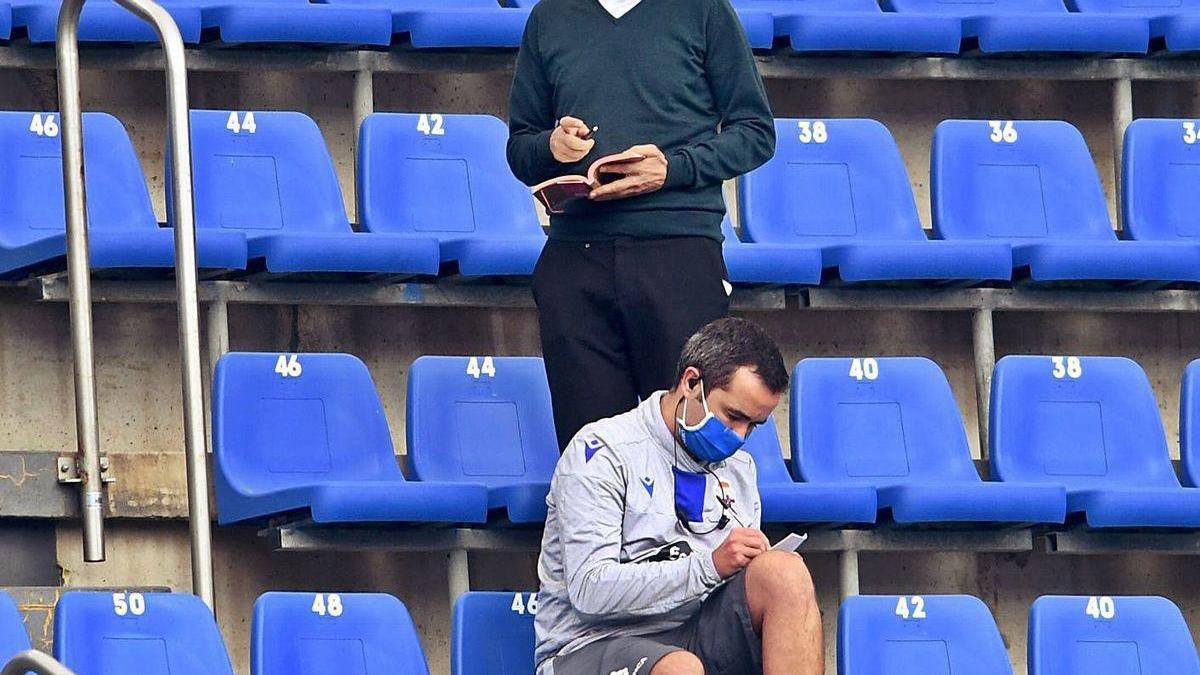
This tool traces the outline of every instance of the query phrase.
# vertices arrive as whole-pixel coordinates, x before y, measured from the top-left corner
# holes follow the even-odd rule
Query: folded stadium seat
[[[1200,358],[1188,364],[1182,381],[1180,407],[1180,454],[1185,484],[1194,487],[1200,487]]]
[[[822,251],[816,247],[760,244],[748,244],[740,240],[728,217],[722,222],[722,233],[724,237],[723,255],[730,281],[736,284],[792,284],[815,285],[820,284],[822,273]]]
[[[82,675],[123,675],[130,673],[149,675],[234,675],[225,645],[211,610],[196,596],[190,594],[153,592],[142,593],[67,591],[57,601],[54,618],[54,655],[63,665]]]
[[[441,484],[406,481],[397,463],[385,414],[367,367],[358,359],[348,354],[307,354],[229,353],[219,360],[214,379],[212,412],[215,496],[221,525],[286,516],[310,517],[315,523],[452,523],[485,522],[487,512],[487,488],[472,484]]]
[[[885,8],[904,13],[936,14],[961,18],[963,38],[977,42],[980,52],[988,53],[1056,52],[1146,54],[1149,41],[1149,22],[1143,18],[1132,16],[1105,16],[1069,12],[1062,0],[882,0]]]
[[[158,35],[151,25],[112,0],[89,0],[84,4],[80,18],[78,38],[83,42],[114,42],[159,43]],[[12,7],[12,28],[23,29],[31,43],[52,43],[56,41],[57,23],[61,0],[8,0]],[[179,29],[183,41],[187,44],[198,44],[201,38],[202,14],[198,7],[189,4],[168,2],[165,7]],[[1,29],[0,36],[7,36]],[[4,20],[0,19],[0,30]]]
[[[16,604],[7,593],[0,591],[0,668],[17,654],[27,650],[31,649],[29,637],[21,614]]]
[[[344,593],[268,592],[259,597],[254,606],[251,634],[251,675],[298,675],[308,673],[359,675],[382,675],[396,673],[407,675],[428,675],[429,671],[416,629],[408,610],[399,599],[383,593]]]
[[[168,6],[194,7],[201,9],[203,30],[214,34],[222,42],[229,44],[254,43],[281,43],[336,46],[388,46],[391,41],[391,13],[378,2],[368,6],[332,6],[307,0],[164,0]]]
[[[1110,220],[1105,195],[1084,138],[1075,127],[1063,121],[1017,121],[951,120],[940,123],[934,134],[931,165],[931,194],[934,235],[949,240],[1011,242],[1015,268],[1026,269],[1034,282],[1081,281],[1200,282],[1200,248],[1191,244],[1150,241],[1118,241]]]
[[[534,656],[535,639],[534,620],[536,613],[536,593],[468,592],[458,598],[453,609],[451,644],[451,675],[533,675],[535,671]]]
[[[758,10],[771,12],[776,36],[789,38],[792,50],[802,52],[895,52],[958,54],[963,36],[959,18],[932,14],[922,15],[900,14],[882,11],[876,0],[734,0],[733,5],[743,11]]]
[[[873,524],[878,513],[875,488],[868,485],[827,484],[796,482],[790,474],[782,455],[780,439],[774,419],[770,418],[767,423],[754,429],[743,447],[754,459],[757,470],[757,476],[763,523],[830,523],[835,524],[854,523]]]
[[[992,477],[1002,481],[1017,481],[1066,486],[1068,514],[1083,514],[1091,528],[1200,528],[1200,489],[1181,487],[1170,460],[1157,402],[1145,372],[1130,359],[1111,357],[1006,356],[997,363],[994,373],[991,400],[990,442]]]
[[[431,237],[354,232],[347,218],[336,171],[320,131],[312,119],[298,112],[241,112],[197,110],[190,112],[196,227],[245,232],[251,260],[263,259],[267,271],[277,273],[326,272],[336,273],[436,274],[438,270],[438,243]]]
[[[1071,9],[1085,14],[1127,16],[1139,17],[1149,21],[1151,49],[1162,48],[1169,52],[1184,52],[1200,50],[1200,0],[1107,0],[1066,0]]]
[[[7,40],[10,38],[12,25],[11,6],[6,2],[0,4],[0,40]]]
[[[776,119],[777,147],[774,158],[739,179],[739,209],[743,238],[758,245],[804,247],[821,249],[824,268],[837,270],[843,282],[888,282],[914,280],[1009,280],[1012,274],[1012,257],[1005,242],[963,242],[929,241],[921,226],[908,174],[896,143],[887,128],[877,121],[860,119],[812,120]]]
[[[375,113],[361,124],[357,171],[359,212],[363,227],[373,233],[398,233],[435,238],[441,241],[441,261],[457,263],[459,273],[465,276],[490,276],[531,275],[546,240],[529,189],[513,176],[506,159],[507,126],[499,119],[486,115],[456,115]]]
[[[0,276],[14,277],[36,272],[60,271],[65,268],[66,243],[60,130],[58,113],[0,112]],[[160,226],[155,217],[145,179],[136,152],[121,122],[107,113],[83,113],[84,154],[89,231],[89,256],[93,269],[174,268],[174,231]],[[197,251],[199,266],[211,269],[244,269],[246,265],[246,240],[240,233],[198,232]]]
[[[879,509],[890,509],[896,523],[1063,523],[1066,510],[1066,491],[1056,486],[983,482],[975,469],[958,405],[945,375],[935,363],[925,358],[900,357],[875,359],[811,358],[800,361],[795,368],[791,398],[793,466],[799,478],[829,484],[869,484],[877,487]]]
[[[391,13],[393,34],[407,36],[407,42],[417,48],[469,48],[473,47],[514,48],[519,46],[529,14],[528,8],[501,7],[495,0],[323,0],[333,6],[385,6]]]
[[[734,0],[733,7],[738,16],[750,45],[754,49],[771,49],[774,43],[775,29],[774,18],[769,10],[745,6],[740,0]],[[530,8],[536,5],[538,0],[507,0],[503,3],[511,7]]]
[[[1004,642],[988,607],[976,597],[960,595],[891,596],[863,596],[847,597],[839,609],[837,639],[838,675],[933,675],[966,674],[975,675],[1012,675],[1012,669]]]
[[[1171,601],[1162,597],[1102,597],[1042,596],[1032,604],[1028,633],[1028,675],[1149,675],[1155,673],[1178,675],[1200,675],[1200,661],[1187,623],[1179,608]]]
[[[1177,119],[1139,119],[1130,124],[1124,136],[1122,195],[1125,233],[1131,238],[1140,241],[1176,242],[1200,247],[1200,226],[1193,214],[1200,203],[1194,185],[1200,178],[1200,124],[1193,120]]]
[[[540,357],[467,357],[421,356],[413,362],[408,374],[406,420],[410,471],[416,480],[486,485],[490,510],[503,510],[512,523],[543,523],[547,513],[546,498],[559,454],[544,363]]]

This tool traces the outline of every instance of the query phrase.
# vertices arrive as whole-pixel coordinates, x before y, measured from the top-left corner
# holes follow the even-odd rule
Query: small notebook
[[[599,158],[591,164],[586,175],[569,175],[557,177],[543,182],[531,188],[534,195],[550,214],[559,214],[569,212],[588,200],[588,193],[603,184],[619,178],[619,174],[604,172],[604,168],[617,164],[627,163],[644,159],[644,155],[632,152],[624,152]]]

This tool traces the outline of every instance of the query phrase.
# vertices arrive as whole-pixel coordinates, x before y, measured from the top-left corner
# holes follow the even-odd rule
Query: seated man
[[[726,317],[704,326],[685,343],[672,390],[656,392],[630,412],[589,424],[577,434],[558,463],[548,501],[549,509],[539,563],[539,610],[536,618],[538,675],[731,675],[735,674],[815,675],[824,671],[821,619],[810,575],[799,554],[773,550],[759,527],[760,510],[754,461],[740,448],[755,426],[766,422],[788,385],[788,374],[776,344],[756,325],[741,319]]]

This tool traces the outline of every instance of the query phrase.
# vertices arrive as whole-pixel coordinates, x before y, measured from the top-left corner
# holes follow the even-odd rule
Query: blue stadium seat
[[[1043,596],[1034,601],[1030,614],[1028,645],[1028,675],[1149,675],[1159,673],[1175,675],[1200,675],[1200,661],[1187,623],[1179,608],[1164,597],[1097,597]]]
[[[1002,242],[965,242],[929,241],[921,226],[908,174],[896,143],[884,124],[868,119],[803,120],[776,118],[777,149],[772,159],[739,179],[739,212],[744,238],[758,245],[816,247],[822,251],[824,268],[837,270],[843,282],[884,282],[914,280],[1010,280],[1013,260],[1009,246]]]
[[[524,8],[502,7],[494,0],[324,0],[333,5],[386,7],[391,13],[393,23],[392,32],[396,35],[407,36],[407,41],[415,48],[468,48],[473,47],[516,48],[520,43],[530,11]]]
[[[141,675],[234,675],[230,659],[211,610],[197,596],[180,593],[125,593],[66,591],[57,602],[54,619],[54,657],[80,675],[125,675],[132,672]]]
[[[1125,233],[1133,239],[1143,241],[1181,242],[1200,247],[1200,225],[1193,216],[1200,203],[1193,185],[1200,177],[1200,121],[1177,119],[1138,119],[1128,127],[1124,139],[1122,194]]]
[[[722,232],[724,236],[723,255],[730,281],[736,284],[774,284],[789,285],[793,284],[816,285],[820,283],[822,275],[822,253],[819,248],[801,245],[795,246],[745,243],[740,240],[728,217],[722,222]]]
[[[1180,411],[1180,453],[1185,485],[1192,487],[1200,487],[1200,359],[1190,362],[1184,372],[1181,390]]]
[[[847,598],[842,604],[838,616],[837,650],[839,675],[959,675],[1012,675],[1012,669],[1004,642],[988,607],[978,598],[962,595],[930,595],[926,596],[857,596]]]
[[[440,115],[376,113],[368,117],[361,126],[357,172],[359,212],[363,227],[373,233],[398,233],[437,238],[441,243],[441,260],[456,263],[460,274],[467,276],[531,275],[546,239],[529,190],[513,176],[506,159],[507,126],[499,119],[486,115]]]
[[[1200,247],[1172,242],[1118,241],[1110,220],[1105,195],[1084,138],[1074,126],[1062,121],[1019,121],[949,120],[939,124],[934,135],[931,165],[931,186],[934,236],[950,240],[1011,242],[1015,267],[1026,268],[1034,282],[1103,280],[1149,282],[1200,281]]]
[[[1157,403],[1146,373],[1134,362],[1123,357],[1090,357],[1006,356],[997,363],[994,373],[991,401],[990,447],[992,474],[994,479],[1066,486],[1068,513],[1086,515],[1086,524],[1093,528],[1136,528],[1141,527],[1200,528],[1200,489],[1182,488],[1172,466]]]
[[[113,42],[158,43],[157,34],[151,25],[111,0],[88,0],[84,5],[80,18],[78,40],[85,42]],[[12,28],[23,29],[31,43],[52,43],[56,41],[57,21],[61,0],[8,0],[12,7]],[[197,44],[201,41],[202,14],[199,8],[190,4],[166,2],[165,8],[174,20],[185,44]]]
[[[534,665],[536,593],[468,592],[459,597],[453,609],[451,644],[451,675],[534,675]]]
[[[794,468],[800,478],[826,484],[868,484],[877,487],[879,509],[890,509],[895,521],[903,524],[954,522],[1063,523],[1066,510],[1066,492],[1059,487],[1030,484],[1007,484],[982,481],[974,466],[958,405],[945,375],[935,363],[925,358],[898,357],[873,359],[811,358],[800,361],[794,371],[791,406]]]
[[[8,40],[11,34],[12,23],[11,6],[6,2],[0,4],[0,40]]]
[[[780,439],[775,421],[772,417],[766,424],[756,428],[746,441],[744,448],[755,460],[763,523],[861,523],[870,524],[875,522],[877,514],[876,489],[868,485],[825,484],[794,482],[782,455]]]
[[[16,654],[31,649],[29,637],[21,614],[16,604],[7,593],[0,591],[0,668]]]
[[[322,673],[348,675],[383,675],[397,673],[408,675],[428,675],[429,671],[416,629],[408,610],[401,601],[390,595],[379,593],[350,593],[268,592],[259,597],[254,606],[251,639],[251,675],[294,675]]]
[[[876,0],[734,0],[734,6],[744,11],[757,10],[770,12],[774,18],[774,29],[776,36],[789,38],[792,50],[803,52],[897,52],[958,54],[962,42],[961,21],[954,17],[931,15],[916,16],[882,11]]]
[[[741,22],[749,43],[753,49],[771,49],[774,42],[775,31],[774,18],[769,10],[745,6],[736,0],[733,4]],[[505,4],[514,7],[532,8],[539,0],[508,0]]]
[[[1067,0],[1068,5],[1074,10],[1085,14],[1129,16],[1139,17],[1149,21],[1151,48],[1161,46],[1170,52],[1183,52],[1200,50],[1200,1],[1195,0],[1093,0]]]
[[[385,414],[367,367],[359,360],[348,354],[307,354],[229,353],[218,362],[213,387],[213,435],[215,491],[220,523],[225,524],[308,512],[316,523],[392,522],[401,523],[485,522],[487,509],[487,489],[473,484],[438,484],[406,481],[397,463]]]
[[[242,231],[248,239],[250,259],[264,259],[266,271],[277,273],[321,272],[344,273],[437,274],[439,263],[437,241],[430,237],[354,232],[348,220],[337,175],[319,128],[311,118],[297,112],[243,112],[197,110],[190,112],[196,227]]]
[[[939,0],[883,0],[885,8],[904,13],[938,14],[962,18],[963,38],[977,40],[980,51],[985,53],[1034,52],[1116,53],[1143,54],[1147,52],[1149,37],[1148,20],[1133,16],[1102,16],[1069,12],[1062,0],[971,0],[967,2]]]
[[[202,11],[203,28],[214,33],[220,41],[229,44],[254,43],[281,43],[338,46],[387,46],[391,43],[392,19],[388,10],[376,3],[372,6],[335,6],[307,0],[164,0],[170,6],[195,7]]]
[[[0,276],[14,277],[34,272],[63,270],[66,245],[61,148],[58,113],[0,112]],[[89,251],[92,268],[174,268],[174,231],[160,226],[153,213],[149,192],[136,152],[121,122],[107,113],[84,113],[84,149],[87,203],[89,218]],[[246,265],[246,240],[240,233],[209,232],[198,235],[197,252],[200,267],[215,269],[244,269]]]
[[[541,523],[547,515],[546,498],[559,454],[543,359],[530,357],[468,357],[422,356],[414,361],[408,374],[406,420],[410,470],[415,479],[423,481],[455,482],[486,485],[490,510],[503,510],[512,523]]]

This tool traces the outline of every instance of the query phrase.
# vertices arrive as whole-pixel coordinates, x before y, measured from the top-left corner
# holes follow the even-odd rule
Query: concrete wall
[[[767,87],[777,116],[863,116],[883,119],[898,136],[925,224],[929,226],[928,161],[930,137],[936,122],[949,117],[1067,119],[1082,128],[1111,200],[1113,193],[1113,148],[1108,83],[966,82],[911,82],[770,80]],[[535,314],[530,310],[234,306],[230,312],[232,347],[239,350],[346,351],[360,355],[373,370],[400,454],[404,448],[404,390],[408,364],[421,353],[538,355]],[[1031,601],[1041,593],[1164,594],[1181,605],[1195,631],[1200,631],[1200,585],[1193,560],[1144,555],[1082,559],[1039,555],[863,554],[862,591],[869,593],[968,593],[981,596],[995,611],[1019,674],[1024,672],[1026,618]],[[271,554],[251,530],[218,529],[216,535],[216,578],[221,625],[239,673],[247,673],[250,607],[257,594],[272,589],[339,591],[380,590],[398,594],[413,612],[435,673],[448,673],[449,620],[443,555]],[[98,306],[95,311],[102,445],[110,453],[181,452],[181,413],[175,313],[169,306]],[[17,290],[4,290],[0,300],[0,447],[68,450],[75,446],[67,307],[32,303]],[[969,316],[964,313],[879,312],[784,312],[754,315],[779,341],[789,362],[810,355],[928,355],[947,371],[978,454]],[[1134,357],[1147,368],[1157,392],[1170,444],[1177,443],[1179,380],[1184,364],[1197,355],[1200,321],[1194,315],[997,313],[997,353],[1119,354]],[[198,73],[192,76],[193,107],[301,110],[318,119],[341,177],[348,214],[354,217],[350,74]],[[108,563],[83,565],[77,527],[60,525],[57,557],[66,586],[129,585],[190,589],[186,524],[123,521],[111,525]],[[111,111],[125,122],[136,144],[162,218],[164,115],[160,74],[86,72],[85,109]],[[380,75],[376,81],[376,109],[505,114],[508,75]],[[18,111],[55,108],[54,77],[47,72],[0,70],[0,106]],[[534,559],[524,555],[474,557],[474,584],[481,589],[530,589],[535,584]],[[1172,116],[1200,113],[1195,86],[1158,82],[1135,87],[1138,114]],[[832,673],[837,571],[832,555],[810,555],[821,597]],[[776,414],[786,438],[786,409]]]

